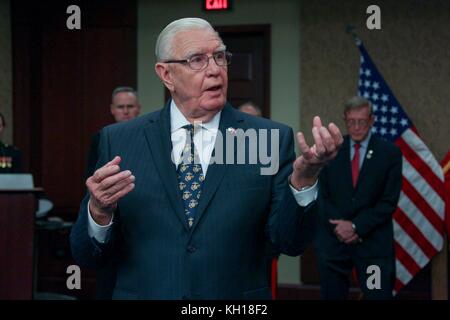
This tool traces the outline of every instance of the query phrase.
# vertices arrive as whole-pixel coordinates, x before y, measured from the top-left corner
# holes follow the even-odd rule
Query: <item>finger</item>
[[[115,156],[112,160],[105,164],[103,167],[114,165],[118,165],[121,161],[121,157],[119,156]]]
[[[343,241],[347,244],[355,243],[357,241],[358,237],[356,234],[354,235],[349,238]]]
[[[99,170],[109,167],[114,166],[118,166],[121,161],[121,157],[119,156],[115,156],[113,159],[98,169],[96,172]],[[93,176],[95,181],[100,182],[98,181],[102,181],[98,179],[104,179],[104,175],[103,177],[102,173],[110,174],[110,171],[106,171],[106,173],[103,169],[100,173],[100,175],[95,176],[95,171]]]
[[[321,127],[319,130],[320,135],[322,139],[323,145],[324,145],[326,154],[332,154],[336,149],[335,143],[334,140],[329,132],[325,127]]]
[[[312,156],[310,150],[310,148],[306,142],[305,138],[303,134],[304,133],[299,132],[298,134],[297,132],[297,139],[299,148],[301,152],[306,159],[310,159]]]
[[[108,177],[113,175],[120,171],[120,167],[119,166],[114,164],[115,165],[110,165],[108,166],[106,165],[100,168],[95,171],[93,176],[91,177],[94,183],[99,183],[101,182]]]
[[[337,219],[329,219],[329,222],[333,224],[337,224],[341,222],[343,220]]]
[[[114,185],[125,179],[129,178],[132,174],[130,170],[126,170],[115,174],[108,177],[101,181],[99,185],[98,190],[102,191],[106,190],[110,188]]]
[[[128,185],[135,182],[135,178],[132,174],[131,176],[119,181],[111,186],[111,187],[103,191],[104,194],[108,197],[110,197],[124,188]]]
[[[113,196],[109,198],[109,201],[116,203],[119,199],[123,197],[134,189],[135,185],[136,184],[133,183],[129,184],[124,188],[118,192],[113,195]]]
[[[339,129],[334,123],[330,123],[328,127],[330,133],[335,143],[335,145],[339,147],[343,142],[343,138],[342,134]]]
[[[312,132],[314,140],[316,153],[316,156],[319,158],[326,152],[318,127],[314,126],[312,129]]]
[[[322,123],[320,118],[319,116],[315,116],[313,119],[313,127],[317,127],[318,128],[322,127]]]

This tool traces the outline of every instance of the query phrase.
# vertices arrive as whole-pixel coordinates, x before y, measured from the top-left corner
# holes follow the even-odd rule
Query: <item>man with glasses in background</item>
[[[349,291],[349,277],[354,267],[358,281],[365,299],[391,299],[395,276],[395,263],[392,216],[397,206],[402,180],[401,172],[402,164],[402,156],[398,147],[389,142],[371,134],[371,129],[375,119],[370,101],[362,97],[354,96],[345,104],[344,119],[348,135],[344,137],[344,142],[336,158],[322,169],[319,180],[321,204],[319,212],[321,221],[316,240],[316,253],[319,265],[321,292],[322,299],[346,299]],[[367,278],[375,272],[381,276],[370,279],[368,288]]]
[[[100,156],[96,172],[85,181],[90,193],[82,201],[78,219],[71,233],[72,255],[81,266],[99,268],[112,259],[117,259],[117,279],[112,297],[119,299],[270,299],[271,295],[265,266],[265,242],[270,241],[281,252],[291,255],[301,254],[311,242],[315,233],[317,185],[319,171],[329,160],[334,158],[342,142],[341,132],[333,123],[324,128],[319,117],[314,117],[313,132],[315,145],[309,148],[300,132],[297,138],[302,155],[296,159],[294,152],[294,136],[289,127],[269,120],[241,113],[227,103],[228,71],[231,57],[218,34],[207,21],[197,18],[184,18],[168,24],[159,35],[156,45],[156,72],[172,96],[163,109],[143,116],[131,121],[109,126],[102,130],[99,150]],[[267,148],[271,155],[277,154],[278,171],[270,175],[261,175],[263,164],[222,162],[218,158],[226,136],[248,128],[279,132],[276,148],[266,141],[259,144]],[[246,151],[248,145],[244,143],[238,146]]]

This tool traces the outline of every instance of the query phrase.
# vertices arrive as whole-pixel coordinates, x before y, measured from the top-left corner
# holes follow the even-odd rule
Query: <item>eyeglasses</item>
[[[221,51],[213,53],[211,57],[206,54],[196,54],[186,59],[182,60],[173,60],[165,61],[165,63],[176,63],[187,64],[192,70],[199,71],[204,69],[208,66],[210,58],[212,57],[218,66],[226,66],[231,64],[231,60],[232,54],[226,51]]]
[[[357,119],[359,120],[351,119],[345,119],[344,117],[344,120],[347,126],[351,127],[356,126],[357,123],[359,127],[366,127],[369,123],[370,119]]]

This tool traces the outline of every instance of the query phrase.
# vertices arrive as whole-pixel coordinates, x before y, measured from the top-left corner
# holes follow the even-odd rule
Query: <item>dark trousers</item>
[[[385,300],[392,299],[392,291],[394,286],[395,274],[395,261],[394,257],[385,257],[371,258],[361,257],[354,253],[350,253],[347,255],[342,255],[338,257],[332,257],[318,253],[318,260],[320,277],[321,295],[321,299],[334,300],[340,300],[347,299],[349,293],[350,277],[354,266],[357,273],[359,285],[363,293],[363,299],[372,300]],[[375,283],[374,277],[380,274],[379,288],[370,285]],[[368,268],[370,266],[376,266],[380,268],[373,267]],[[378,269],[379,273],[373,271]]]
[[[115,285],[116,281],[116,270],[114,265],[110,263],[97,271],[96,276],[96,299],[101,300],[111,300],[112,298]]]

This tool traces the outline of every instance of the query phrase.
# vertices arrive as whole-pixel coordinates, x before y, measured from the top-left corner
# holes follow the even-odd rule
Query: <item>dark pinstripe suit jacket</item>
[[[82,201],[78,219],[71,233],[71,245],[73,256],[80,265],[97,268],[113,259],[117,261],[117,277],[113,298],[124,299],[257,299],[270,298],[265,265],[265,239],[269,239],[280,252],[291,255],[301,254],[312,240],[316,224],[315,201],[304,209],[298,205],[289,187],[288,180],[295,156],[292,130],[287,126],[239,112],[227,103],[222,112],[219,129],[225,137],[228,128],[280,129],[279,172],[271,176],[260,175],[260,164],[234,164],[230,165],[210,164],[207,173],[194,225],[190,230],[185,222],[183,205],[177,186],[176,169],[171,159],[170,115],[168,103],[162,110],[142,116],[134,120],[105,127],[101,134],[99,167],[118,155],[122,156],[121,170],[131,169],[136,178],[135,189],[120,200],[114,217],[115,221],[110,241],[103,245],[89,237],[87,230],[87,211],[88,195]]]

